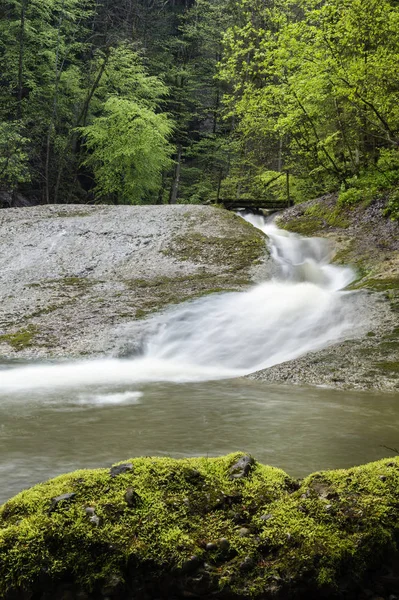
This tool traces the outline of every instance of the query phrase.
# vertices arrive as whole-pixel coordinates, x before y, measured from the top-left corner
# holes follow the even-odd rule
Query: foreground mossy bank
[[[110,469],[84,470],[62,476],[21,493],[2,507],[0,513],[0,597],[6,599],[110,598],[135,599],[199,597],[234,598],[331,598],[336,597],[361,598],[364,586],[388,594],[396,591],[397,580],[372,570],[388,565],[395,555],[398,530],[399,493],[399,459],[388,459],[353,469],[316,473],[298,483],[281,470],[260,464],[244,454],[233,454],[215,459],[202,458],[179,460],[167,458],[138,458]]]

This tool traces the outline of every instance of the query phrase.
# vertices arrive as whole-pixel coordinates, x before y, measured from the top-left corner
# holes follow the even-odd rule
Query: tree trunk
[[[217,191],[217,195],[216,202],[219,203],[220,197],[221,185],[223,178],[223,169],[220,169],[219,172],[218,182]]]
[[[176,204],[178,196],[180,179],[181,168],[182,148],[181,144],[179,144],[178,148],[177,165],[176,163],[175,175],[172,187],[170,200],[170,204]]]
[[[286,172],[286,182],[287,200],[287,206],[289,207],[291,206],[290,187],[290,174],[288,170]]]
[[[51,139],[55,119],[57,111],[58,95],[59,82],[62,70],[62,64],[59,69],[60,40],[62,23],[64,18],[64,10],[65,0],[62,3],[61,11],[59,19],[57,37],[56,55],[55,62],[55,85],[53,103],[53,107],[47,134],[46,152],[45,175],[45,200],[48,205],[50,201],[50,190],[49,171],[50,161]]]
[[[282,164],[283,156],[282,158],[283,144],[283,140],[284,139],[280,138],[279,143],[279,149],[278,160],[277,171],[280,172],[282,171]]]
[[[22,115],[22,109],[23,87],[23,75],[24,57],[25,35],[25,19],[27,4],[28,0],[23,0],[21,5],[20,24],[19,56],[18,67],[18,85],[17,108],[17,119],[21,119]]]

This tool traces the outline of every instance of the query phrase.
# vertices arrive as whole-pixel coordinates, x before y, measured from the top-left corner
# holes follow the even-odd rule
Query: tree
[[[166,115],[156,113],[151,109],[129,100],[113,97],[105,103],[103,116],[94,119],[93,123],[81,129],[88,155],[83,164],[93,169],[96,184],[95,193],[101,198],[117,202],[137,204],[156,199],[155,195],[161,184],[163,170],[170,166],[173,148],[168,141],[172,131],[172,124]]]
[[[321,4],[313,0],[292,1],[278,0],[259,4],[253,0],[245,0],[242,4],[241,25],[230,29],[224,39],[225,53],[220,75],[232,86],[226,100],[228,118],[236,120],[236,132],[245,147],[245,160],[249,156],[259,168],[278,170],[276,166],[288,168],[303,182],[298,185],[304,197],[348,185],[349,180],[377,162],[382,148],[398,149],[398,117],[399,81],[396,68],[399,56],[399,7],[387,0],[335,0]]]
[[[25,183],[30,181],[30,176],[28,162],[28,147],[30,140],[24,137],[20,131],[20,123],[15,122],[9,123],[0,123],[0,182],[5,189],[13,191],[17,188],[18,184]]]

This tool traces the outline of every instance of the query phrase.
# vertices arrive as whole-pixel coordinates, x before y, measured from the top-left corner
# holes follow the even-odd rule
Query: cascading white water
[[[329,265],[329,244],[323,239],[302,237],[279,229],[273,224],[258,216],[248,215],[246,219],[268,235],[271,255],[278,264],[281,272],[278,277],[255,286],[244,292],[217,294],[178,306],[157,317],[156,332],[148,339],[142,356],[134,359],[106,359],[10,368],[0,371],[0,393],[86,386],[121,385],[159,381],[184,382],[227,378],[240,376],[287,361],[342,339],[351,330],[355,321],[353,295],[340,291],[355,278],[351,268]]]

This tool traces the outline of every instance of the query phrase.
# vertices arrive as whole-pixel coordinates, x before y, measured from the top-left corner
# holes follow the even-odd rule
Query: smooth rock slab
[[[25,357],[48,356],[76,356],[130,351],[139,345],[145,317],[172,304],[216,290],[242,289],[256,274],[252,264],[264,258],[268,266],[265,235],[228,211],[204,206],[105,206],[55,205],[0,210],[0,355]],[[125,331],[125,325],[138,322],[136,329]]]

